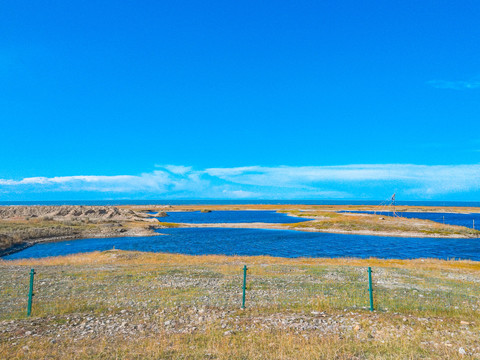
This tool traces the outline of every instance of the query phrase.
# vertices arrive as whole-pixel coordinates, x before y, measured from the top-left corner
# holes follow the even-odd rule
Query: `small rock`
[[[26,331],[25,334],[25,336],[29,336],[33,333],[30,331]]]
[[[466,353],[465,349],[462,347],[460,347],[458,351],[460,355],[465,355]]]

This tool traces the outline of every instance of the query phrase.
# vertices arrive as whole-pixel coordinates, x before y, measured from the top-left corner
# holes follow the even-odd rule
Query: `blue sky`
[[[480,200],[480,54],[478,50],[480,7],[479,1],[374,1],[228,2],[174,1],[5,1],[0,2],[0,200],[149,198],[154,199],[179,198],[324,199],[386,199],[394,190],[402,200]]]

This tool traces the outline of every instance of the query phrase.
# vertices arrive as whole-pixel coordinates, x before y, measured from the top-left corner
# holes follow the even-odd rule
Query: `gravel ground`
[[[12,348],[34,346],[40,340],[55,344],[69,340],[78,341],[110,338],[130,341],[165,334],[196,334],[216,331],[227,337],[263,332],[282,331],[304,338],[338,336],[365,342],[383,342],[398,339],[418,338],[419,345],[434,352],[446,349],[456,355],[480,358],[478,294],[479,274],[454,271],[431,271],[412,269],[374,268],[375,305],[378,311],[368,312],[368,285],[365,268],[350,266],[317,266],[256,264],[248,267],[246,309],[240,309],[242,292],[242,264],[232,260],[232,263],[195,265],[183,264],[168,265],[135,263],[129,264],[108,263],[69,265],[36,265],[35,292],[32,318],[26,318],[29,266],[6,263],[0,266],[0,344]],[[107,256],[116,257],[116,251],[110,251]]]

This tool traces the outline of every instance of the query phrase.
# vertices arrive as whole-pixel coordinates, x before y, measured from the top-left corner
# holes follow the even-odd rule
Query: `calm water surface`
[[[282,213],[278,213],[274,211],[256,211],[214,211],[207,213],[203,213],[199,211],[183,212],[166,212],[170,216],[158,218],[159,220],[164,222],[189,223],[250,223],[254,222],[275,223],[294,223],[306,221],[311,219],[294,217]]]
[[[447,259],[451,258],[468,259],[480,261],[480,239],[441,239],[386,237],[302,232],[285,230],[237,229],[215,228],[190,228],[184,229],[175,228],[159,230],[166,236],[113,238],[103,239],[88,239],[39,244],[14,254],[9,255],[4,259],[11,259],[54,256],[93,251],[102,251],[112,249],[132,250],[189,254],[195,255],[208,254],[241,255],[267,255],[285,257],[353,257],[366,258],[370,257],[407,259],[412,258],[436,258]]]
[[[287,230],[238,229],[216,228],[173,228],[159,230],[163,235],[151,237],[128,237],[101,239],[97,238],[38,244],[17,253],[5,257],[3,259],[36,258],[86,252],[108,250],[113,248],[125,250],[178,253],[195,255],[212,254],[237,255],[267,255],[285,257],[353,257],[366,258],[370,257],[407,259],[412,258],[436,258],[447,259],[451,258],[468,259],[480,261],[480,239],[444,239],[410,238],[354,235],[302,232]],[[291,217],[274,211],[213,211],[209,213],[193,212],[169,212],[169,217],[159,218],[159,221],[193,223],[233,223],[246,222],[291,223],[308,220],[309,219]],[[440,221],[445,217],[445,223],[468,226],[474,217],[480,226],[480,214],[416,213],[401,213],[406,217],[414,217]]]

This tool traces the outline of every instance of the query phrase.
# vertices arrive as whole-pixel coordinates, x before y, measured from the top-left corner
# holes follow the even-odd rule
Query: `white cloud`
[[[428,166],[393,164],[382,164],[380,165],[350,165],[328,166],[293,167],[289,166],[269,167],[229,168],[224,168],[220,169],[216,168],[204,170],[210,175],[216,176],[225,180],[249,185],[267,184],[279,186],[297,186],[300,184],[307,184],[325,181],[346,181],[348,182],[374,180],[408,180],[414,177],[418,177],[421,172],[429,168]]]
[[[261,196],[261,194],[258,194],[254,192],[241,190],[226,190],[226,189],[221,192],[225,195],[225,198],[236,198],[240,199],[245,198],[253,198]]]
[[[21,179],[0,179],[0,193],[73,192],[98,192],[128,195],[143,194],[158,198],[265,198],[280,199],[309,198],[344,198],[367,197],[374,198],[397,189],[406,195],[418,198],[430,198],[447,194],[466,193],[480,191],[480,165],[439,165],[389,164],[361,164],[355,165],[321,166],[284,166],[270,167],[254,166],[227,168],[210,168],[196,171],[192,167],[167,165],[150,172],[137,175],[117,175],[113,176],[95,175],[62,176],[56,177],[33,177]]]
[[[44,190],[59,191],[100,191],[123,192],[149,190],[147,191],[161,190],[162,185],[168,182],[168,175],[161,171],[155,171],[152,173],[148,173],[137,176],[127,175],[105,176],[87,175],[89,176],[73,176],[53,177],[49,178],[45,177],[37,177],[25,178],[20,180],[0,179],[0,186],[15,187],[27,186],[29,188],[33,187]]]

